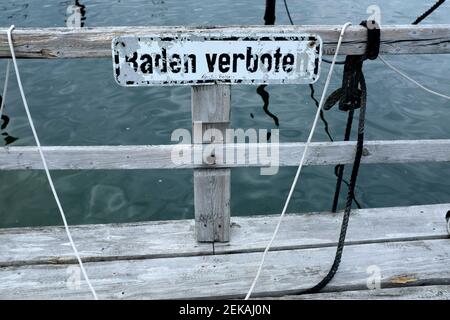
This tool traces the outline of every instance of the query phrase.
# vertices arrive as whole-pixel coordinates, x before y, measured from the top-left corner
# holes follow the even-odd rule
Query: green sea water
[[[178,128],[191,128],[190,89],[186,87],[155,87],[123,88],[114,83],[111,59],[20,60],[19,64],[25,91],[42,145],[114,145],[169,144],[172,131]],[[74,171],[53,171],[55,183],[70,224],[106,223],[189,218],[193,218],[193,199],[192,170]],[[426,93],[400,78],[379,61],[367,61],[364,66],[368,92],[366,135],[367,140],[400,139],[450,139],[450,102]],[[139,0],[119,1],[81,0],[86,7],[85,27],[104,26],[197,25],[263,25],[264,1],[249,0],[237,1],[226,0],[206,1],[157,0],[149,1]],[[361,168],[355,196],[363,208],[450,202],[450,163],[418,163],[387,165],[365,165]],[[40,171],[0,171],[0,227],[59,225],[61,221],[44,173]],[[368,17],[365,9],[373,3],[381,7],[381,24],[408,24],[429,7],[433,1],[375,1],[289,0],[291,13],[296,24],[342,24],[349,20],[355,24]],[[296,168],[284,167],[275,176],[261,176],[259,169],[232,169],[232,216],[280,213]],[[267,87],[270,97],[270,110],[279,117],[280,142],[306,141],[316,108],[310,97],[309,87],[304,85],[272,85]],[[66,8],[75,1],[18,1],[0,0],[0,27],[7,27],[13,23],[18,27],[65,27]],[[305,167],[288,211],[300,212],[330,210],[335,180],[333,166]],[[390,62],[416,79],[439,92],[450,92],[450,55],[407,55],[386,57]],[[232,86],[232,126],[236,128],[276,128],[272,119],[261,110],[263,103],[254,86]],[[11,118],[6,133],[19,139],[10,145],[25,146],[34,144],[15,80],[12,75],[4,112]],[[342,140],[347,115],[334,108],[325,114],[334,140]],[[450,3],[446,3],[423,23],[450,23]],[[282,2],[278,0],[276,24],[289,24]],[[341,86],[342,66],[337,66],[329,92]],[[317,99],[321,92],[329,65],[323,64],[320,81],[315,86]],[[319,124],[313,141],[328,141],[323,124]],[[3,84],[6,61],[0,59],[0,84]]]

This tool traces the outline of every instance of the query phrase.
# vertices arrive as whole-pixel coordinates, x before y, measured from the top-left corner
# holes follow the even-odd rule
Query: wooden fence
[[[97,169],[177,169],[190,168],[194,170],[194,202],[197,240],[202,242],[229,241],[230,211],[230,167],[258,167],[266,165],[260,162],[252,162],[248,157],[249,152],[258,148],[258,144],[223,145],[226,150],[243,151],[246,156],[245,163],[227,164],[219,155],[213,162],[176,164],[171,161],[171,155],[174,148],[181,145],[133,146],[47,146],[43,148],[49,163],[49,168],[54,170]],[[46,59],[69,58],[98,58],[111,57],[111,39],[116,36],[125,35],[204,33],[215,31],[226,35],[285,32],[312,33],[322,36],[324,54],[334,54],[341,26],[231,26],[207,28],[173,27],[109,27],[72,29],[62,28],[14,29],[13,38],[17,58],[42,58]],[[382,27],[380,54],[413,54],[450,53],[450,25],[396,25]],[[366,141],[362,163],[450,162],[450,140]],[[202,130],[213,128],[223,131],[230,126],[230,85],[204,85],[192,87],[192,125],[202,122]],[[352,163],[355,152],[355,142],[317,142],[311,144],[306,159],[306,165],[330,165]],[[43,169],[36,146],[19,147],[0,147],[0,170],[20,170]],[[367,30],[360,26],[353,26],[347,29],[340,52],[344,55],[365,53]],[[279,143],[279,166],[297,166],[304,148],[304,143]],[[10,58],[5,28],[0,28],[0,58]],[[202,152],[203,146],[212,142],[194,140],[194,143],[181,146],[183,152],[195,153]]]

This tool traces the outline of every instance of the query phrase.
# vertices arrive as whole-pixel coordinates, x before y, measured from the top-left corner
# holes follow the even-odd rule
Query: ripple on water
[[[90,194],[90,196],[87,216],[92,219],[101,221],[107,218],[111,214],[113,214],[127,205],[127,200],[123,189],[117,186],[103,185],[99,184],[92,187]]]

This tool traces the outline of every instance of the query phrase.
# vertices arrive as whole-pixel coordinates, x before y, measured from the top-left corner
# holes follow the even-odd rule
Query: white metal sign
[[[319,36],[306,34],[296,35],[283,33],[267,35],[237,36],[222,36],[218,34],[202,34],[198,33],[167,36],[121,36],[113,39],[112,44],[114,71],[116,82],[122,86],[183,85],[225,83],[239,84],[305,84],[314,83],[319,78],[319,74],[322,51],[322,41]]]

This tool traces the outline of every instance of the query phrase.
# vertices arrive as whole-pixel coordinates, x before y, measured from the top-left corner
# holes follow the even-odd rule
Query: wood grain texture
[[[199,86],[193,86],[191,99],[192,107],[192,117],[193,121],[208,123],[229,123],[230,119],[231,101],[231,90],[229,85],[218,85],[212,86],[203,85]]]
[[[144,146],[44,146],[43,149],[50,169],[64,170],[129,169],[170,169],[208,168],[259,167],[266,165],[258,157],[257,161],[250,161],[249,154],[258,152],[258,144],[241,144],[225,145],[223,152],[216,152],[214,164],[210,164],[200,161],[196,163],[193,159],[196,154],[200,155],[198,159],[202,160],[202,145],[189,144]],[[385,163],[450,162],[450,140],[395,140],[393,141],[366,141],[364,145],[365,149],[361,162],[366,164]],[[314,142],[310,144],[306,158],[305,165],[331,165],[352,163],[354,159],[355,144],[354,140],[349,142]],[[0,147],[0,170],[43,170],[42,165],[37,148],[33,146],[24,146],[22,147]],[[304,143],[279,143],[280,166],[297,166],[299,162],[304,149]],[[227,163],[225,156],[232,149],[235,155],[241,152],[245,155],[245,161],[241,163]],[[188,154],[190,161],[176,163],[172,161],[172,154],[175,150]]]
[[[230,169],[199,169],[194,171],[194,204],[196,231],[196,235],[197,241],[204,242],[212,242],[217,241],[222,242],[226,242],[230,240],[230,187],[231,183],[230,178]]]
[[[206,255],[213,253],[212,244],[202,244],[195,241],[194,220],[177,220],[175,221],[160,221],[136,223],[70,226],[71,233],[83,260],[88,261],[127,259],[146,259],[175,256]],[[53,227],[0,229],[0,266],[36,264],[58,264],[75,263],[76,261],[66,235],[64,227]]]
[[[230,238],[230,218],[231,174],[230,169],[194,169],[193,177],[194,191],[194,203],[196,239],[200,242],[227,242]],[[213,146],[224,142],[225,132],[229,125],[231,108],[231,90],[229,85],[216,85],[212,86],[192,86],[191,104],[193,127],[193,142],[196,144]],[[211,149],[210,154],[202,157],[205,162],[214,166],[216,162],[216,156],[218,156],[216,150]]]
[[[253,279],[261,257],[261,253],[250,253],[154,259],[99,262],[85,264],[92,283],[101,299],[219,298],[241,298],[247,291]],[[450,255],[449,238],[441,240],[430,240],[352,245],[345,248],[341,265],[337,274],[327,287],[327,291],[357,290],[367,288],[368,267],[375,265],[381,270],[381,288],[388,286],[402,286],[398,279],[407,280],[409,285],[450,285]],[[259,281],[255,289],[255,296],[283,296],[313,286],[324,276],[331,264],[335,251],[334,247],[293,250],[287,250],[272,252],[268,255]],[[0,268],[0,299],[91,299],[91,293],[82,279],[79,289],[69,288],[66,284],[73,269],[60,265],[36,265],[32,266]]]
[[[71,226],[71,231],[81,256],[86,261],[104,261],[134,259],[154,259],[164,257],[207,255],[213,253],[212,244],[201,244],[194,241],[194,220],[179,220],[175,221],[96,225]],[[351,244],[377,242],[391,242],[403,240],[431,239],[448,237],[445,224],[445,214],[450,209],[450,204],[353,210],[348,230],[347,243]],[[0,229],[0,266],[36,264],[60,264],[76,263],[63,227],[43,227],[41,228],[22,228]],[[342,213],[324,213],[294,214],[286,215],[278,235],[273,244],[272,249],[277,251],[290,249],[313,248],[334,246],[337,239]],[[265,216],[233,217],[231,227],[231,241],[227,244],[215,244],[215,254],[263,251],[272,234],[274,226],[278,219],[278,214]]]
[[[340,25],[318,26],[301,25],[296,26],[240,26],[192,27],[105,27],[74,29],[62,28],[16,28],[13,33],[13,38],[17,58],[98,58],[111,57],[111,41],[113,37],[123,35],[147,35],[152,34],[164,36],[176,36],[182,34],[203,34],[213,32],[217,32],[225,36],[235,36],[252,34],[257,32],[271,34],[276,32],[289,33],[308,33],[319,34],[323,40],[324,54],[334,54],[341,27]],[[380,54],[407,54],[450,53],[450,25],[431,25],[390,25],[382,26]],[[352,26],[346,31],[340,51],[342,55],[355,54],[364,54],[366,46],[367,30],[360,26]],[[10,58],[6,34],[7,28],[0,28],[0,58]]]
[[[294,296],[293,295],[275,298],[275,299],[286,300],[426,300],[450,300],[450,285],[433,285],[429,286],[417,286],[394,288],[390,288],[370,290],[360,290],[324,293],[301,295]],[[266,299],[274,299],[272,298],[263,298]]]
[[[441,204],[418,206],[360,209],[352,210],[351,216],[346,239],[346,243],[391,242],[395,241],[434,238],[447,238],[445,215],[450,208],[450,204]],[[337,213],[311,213],[296,215],[285,215],[278,234],[272,245],[272,250],[279,250],[315,247],[336,246],[342,221],[342,212]],[[215,244],[215,253],[229,253],[259,251],[263,251],[270,239],[278,219],[278,215],[272,215],[247,218],[233,217],[232,221],[230,242],[226,244]]]

